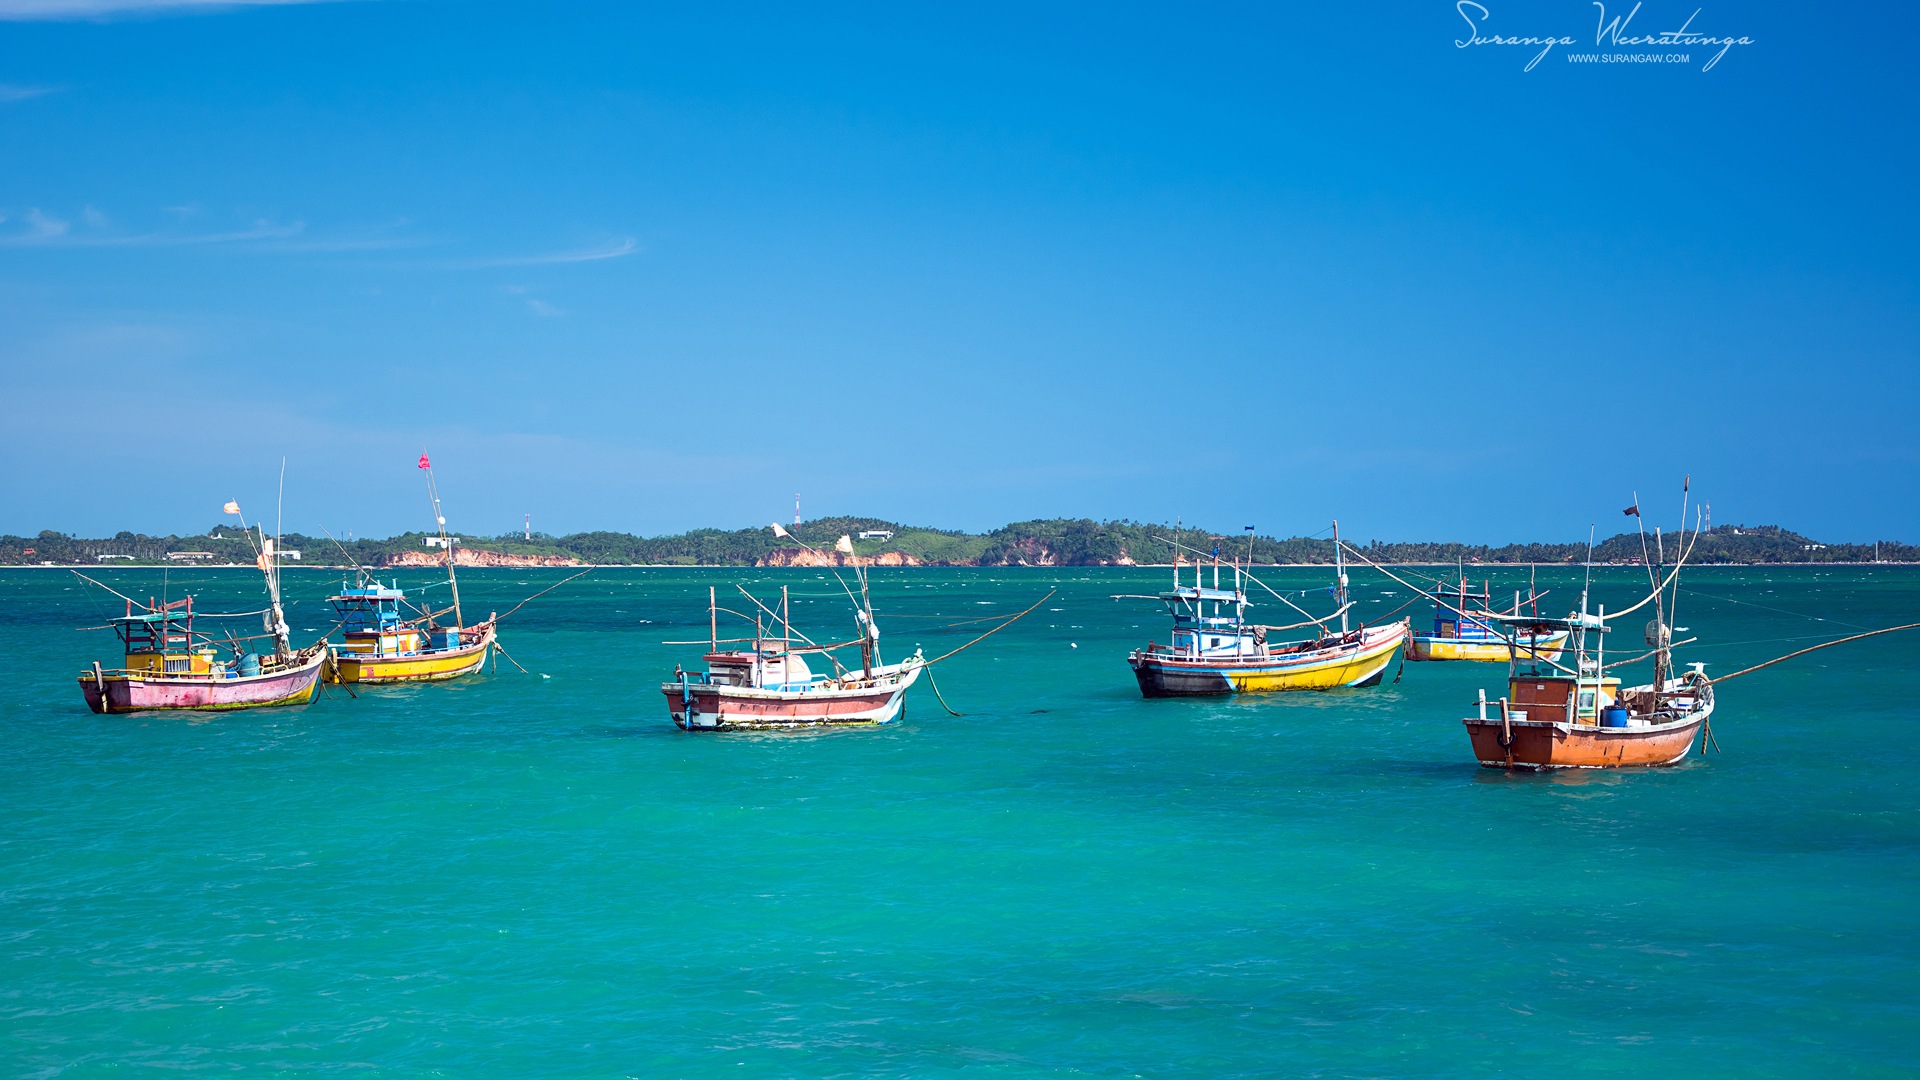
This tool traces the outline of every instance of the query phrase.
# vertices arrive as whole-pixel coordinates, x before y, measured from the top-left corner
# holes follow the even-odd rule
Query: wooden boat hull
[[[89,707],[94,713],[109,714],[169,710],[212,711],[309,704],[316,698],[323,671],[328,665],[327,653],[323,650],[299,666],[262,675],[226,678],[203,675],[171,675],[155,672],[86,672],[77,678]]]
[[[1407,636],[1406,623],[1363,630],[1358,641],[1308,651],[1260,657],[1207,657],[1188,659],[1165,653],[1138,651],[1128,657],[1144,697],[1204,696],[1296,690],[1325,690],[1378,684]]]
[[[891,722],[902,715],[906,691],[914,684],[923,666],[917,662],[900,665],[866,687],[788,691],[684,681],[661,684],[674,723],[683,730],[714,731],[757,729],[796,729],[851,725],[877,725]]]
[[[1699,731],[1712,715],[1713,704],[1710,686],[1685,715],[1659,723],[1636,723],[1626,727],[1605,727],[1585,722],[1569,723],[1563,714],[1549,719],[1521,715],[1504,720],[1496,713],[1464,719],[1476,759],[1485,767],[1511,769],[1654,767],[1678,764],[1689,754]]]
[[[1503,641],[1479,641],[1455,638],[1444,638],[1428,634],[1415,634],[1410,636],[1406,652],[1408,661],[1448,661],[1507,662],[1510,658],[1509,646]],[[1557,660],[1563,652],[1569,636],[1567,630],[1535,636],[1531,649],[1525,637],[1518,643],[1522,658],[1534,655],[1546,660]]]
[[[334,664],[327,680],[334,683],[375,684],[446,680],[480,671],[494,641],[494,632],[490,627],[480,641],[454,649],[397,656],[375,656],[334,649]]]

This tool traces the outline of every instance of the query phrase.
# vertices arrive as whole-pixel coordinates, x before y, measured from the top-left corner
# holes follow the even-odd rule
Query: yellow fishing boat
[[[1408,636],[1408,621],[1350,628],[1347,577],[1335,526],[1335,598],[1338,608],[1332,615],[1280,627],[1249,623],[1244,615],[1250,604],[1243,582],[1262,586],[1288,606],[1299,607],[1252,576],[1250,555],[1247,568],[1233,563],[1233,588],[1221,588],[1217,546],[1212,587],[1203,586],[1197,561],[1193,585],[1181,584],[1176,561],[1174,588],[1166,593],[1118,598],[1156,599],[1166,603],[1174,620],[1170,644],[1151,643],[1127,656],[1142,693],[1146,698],[1377,686]],[[1268,632],[1312,627],[1317,637],[1285,643],[1268,643]],[[1341,625],[1337,633],[1328,626],[1336,617]]]
[[[1530,604],[1537,615],[1539,593],[1535,593],[1525,605],[1516,591],[1512,613],[1492,611],[1489,587],[1485,582],[1480,590],[1473,590],[1463,575],[1457,583],[1442,584],[1435,592],[1436,604],[1431,633],[1411,633],[1405,656],[1412,661],[1454,661],[1507,662],[1516,646],[1520,653],[1556,661],[1568,643],[1568,630],[1543,625],[1515,630],[1512,621],[1521,617],[1522,607]]]
[[[454,554],[458,539],[449,536],[428,457],[423,451],[417,466],[427,472],[428,489],[438,534],[427,541],[444,552],[452,605],[441,612],[426,608],[413,620],[402,616],[401,607],[406,598],[397,581],[384,586],[362,567],[356,582],[328,599],[340,616],[344,642],[332,646],[333,661],[328,680],[337,683],[388,683],[447,680],[480,671],[491,650],[497,649],[495,616],[472,626],[463,626]],[[447,627],[436,620],[451,613],[453,623]]]
[[[328,680],[337,683],[380,683],[445,680],[480,671],[496,640],[493,619],[468,627],[454,626],[421,625],[404,619],[400,610],[405,593],[397,587],[363,579],[358,585],[344,587],[329,600],[341,617],[344,641],[333,646],[333,663]]]

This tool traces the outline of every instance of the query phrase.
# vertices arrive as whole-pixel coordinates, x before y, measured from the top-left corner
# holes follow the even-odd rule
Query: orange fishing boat
[[[1480,691],[1477,715],[1464,719],[1476,759],[1485,767],[1542,769],[1672,765],[1684,759],[1714,710],[1713,686],[1698,663],[1676,677],[1657,676],[1658,681],[1622,689],[1619,678],[1606,675],[1601,651],[1586,652],[1589,633],[1596,639],[1607,630],[1602,615],[1559,620],[1575,641],[1576,666],[1571,670],[1547,660],[1519,661],[1517,648],[1505,696],[1490,702],[1484,689]]]
[[[1699,530],[1688,540],[1684,502],[1675,563],[1669,573],[1664,561],[1664,539],[1655,531],[1657,559],[1648,558],[1650,594],[1610,617],[1602,605],[1596,615],[1588,612],[1591,560],[1578,613],[1565,619],[1475,613],[1476,618],[1505,637],[1510,666],[1506,695],[1491,703],[1481,690],[1476,715],[1463,719],[1477,760],[1486,767],[1540,769],[1674,765],[1686,757],[1714,711],[1713,681],[1706,677],[1703,664],[1693,663],[1683,672],[1675,668],[1672,649],[1695,639],[1674,642],[1671,620],[1678,601],[1678,580]],[[1645,627],[1646,653],[1608,664],[1605,646],[1609,620],[1624,619],[1652,603],[1655,617]],[[1648,683],[1624,688],[1610,670],[1652,659],[1654,676]],[[1538,644],[1558,633],[1571,642],[1573,664],[1569,667]],[[1639,518],[1638,498],[1626,513]]]

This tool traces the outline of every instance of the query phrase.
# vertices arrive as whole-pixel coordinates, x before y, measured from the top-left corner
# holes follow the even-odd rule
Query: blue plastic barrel
[[[1623,728],[1628,726],[1629,720],[1629,713],[1626,707],[1616,706],[1607,706],[1601,710],[1601,726],[1611,728]]]

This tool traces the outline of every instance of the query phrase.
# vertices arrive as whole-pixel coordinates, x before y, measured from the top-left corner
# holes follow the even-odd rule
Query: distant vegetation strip
[[[1164,564],[1174,561],[1173,535],[1189,549],[1210,553],[1217,542],[1224,560],[1247,552],[1246,532],[1224,533],[1123,520],[1055,519],[1018,522],[984,534],[932,529],[867,518],[837,517],[806,522],[790,530],[800,541],[829,554],[840,535],[854,535],[857,554],[895,565],[976,566],[1080,566]],[[704,529],[652,538],[614,532],[462,538],[469,552],[524,557],[524,563],[578,561],[583,563],[724,566],[806,565],[818,558],[761,527],[735,530]],[[252,563],[254,556],[242,533],[229,526],[218,526],[199,536],[158,536],[121,532],[110,538],[86,539],[46,530],[33,537],[0,536],[0,565]],[[1878,544],[1825,544],[1776,526],[1722,525],[1703,534],[1691,560],[1696,563],[1843,563],[1920,561],[1920,546],[1888,541]],[[1442,542],[1373,542],[1363,548],[1374,561],[1401,563],[1577,563],[1586,557],[1585,542],[1478,545]],[[383,539],[334,540],[298,534],[284,536],[283,546],[300,552],[304,564],[382,566],[425,548],[426,534],[408,533]],[[1334,549],[1328,537],[1258,537],[1252,541],[1252,561],[1263,565],[1331,563]],[[1621,533],[1596,546],[1593,557],[1600,562],[1634,562],[1642,557],[1642,540],[1638,533]]]

